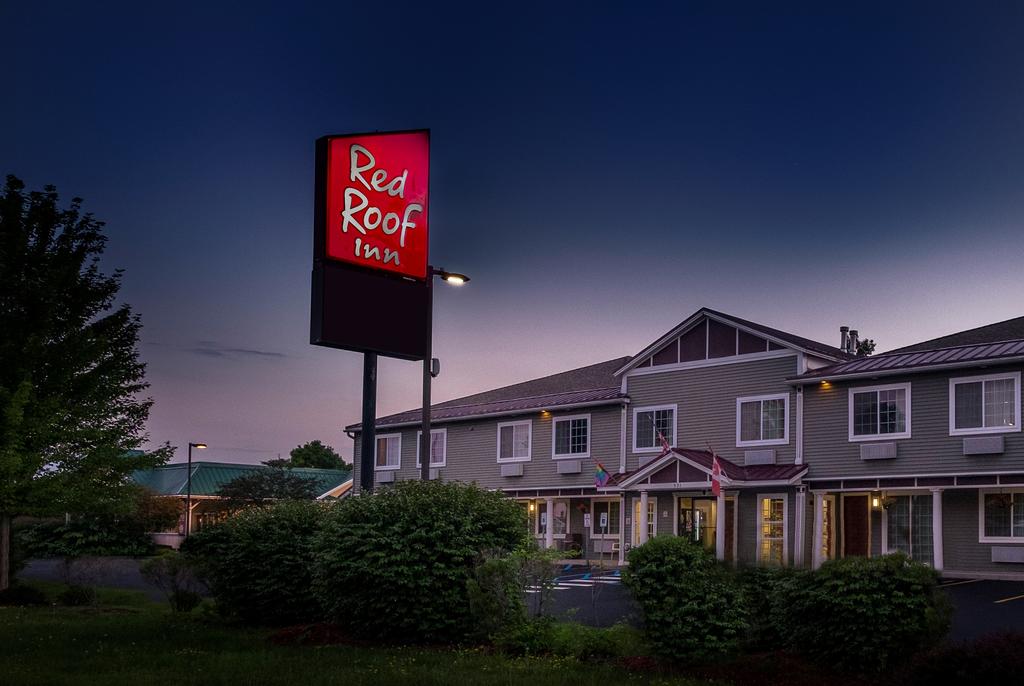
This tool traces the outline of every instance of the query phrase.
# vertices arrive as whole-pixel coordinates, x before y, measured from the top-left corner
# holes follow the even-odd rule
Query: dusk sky
[[[431,128],[431,262],[472,276],[463,289],[436,286],[434,351],[443,363],[433,396],[442,400],[636,352],[703,305],[836,345],[840,324],[851,325],[886,349],[1023,314],[1024,136],[1024,5],[1017,3],[906,4],[784,11],[761,3],[719,14],[717,3],[523,4],[348,3],[194,4],[0,3],[0,55],[5,69],[0,124],[0,172],[18,175],[33,189],[51,183],[108,223],[105,269],[125,268],[123,296],[143,318],[141,349],[155,402],[149,422],[150,443],[206,441],[205,459],[256,462],[319,438],[351,458],[352,446],[341,427],[359,420],[361,355],[308,345],[314,139],[326,133]],[[380,415],[419,406],[420,364],[382,359],[377,403]]]

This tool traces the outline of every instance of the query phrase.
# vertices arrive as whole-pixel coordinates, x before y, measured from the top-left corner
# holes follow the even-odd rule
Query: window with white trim
[[[849,421],[849,440],[855,441],[859,440],[909,438],[911,434],[910,417],[910,383],[854,388],[849,389],[848,403]]]
[[[759,495],[758,503],[757,561],[762,564],[777,565],[785,565],[787,560],[786,544],[787,540],[788,498],[783,494]]]
[[[497,427],[497,463],[528,461],[531,459],[532,421],[520,421],[499,423]]]
[[[375,470],[381,471],[386,470],[396,470],[400,468],[401,460],[401,434],[376,435],[375,458]]]
[[[550,522],[553,526],[553,537],[558,538],[564,538],[569,530],[569,503],[565,500],[554,500],[552,506],[552,514],[548,515],[546,501],[539,500],[537,506],[538,513],[536,535],[539,536],[545,536],[547,532],[547,527]]]
[[[576,458],[589,457],[590,449],[590,433],[589,429],[590,415],[578,415],[567,417],[561,417],[553,420],[553,458]]]
[[[634,408],[633,415],[633,452],[660,451],[662,448],[662,443],[659,437],[659,433],[669,445],[674,445],[677,405],[666,405]]]
[[[648,540],[655,537],[657,533],[657,498],[648,498],[647,509],[648,509],[647,518],[647,536]],[[632,544],[636,546],[640,545],[642,501],[638,498],[634,498],[633,503],[633,521]]]
[[[597,500],[592,502],[591,538],[618,538],[620,533],[620,525],[621,505],[619,500]],[[602,528],[602,515],[607,526]]]
[[[949,380],[950,403],[950,435],[1011,432],[1020,431],[1020,372],[1015,373],[955,378]]]
[[[788,394],[743,397],[737,398],[737,447],[773,445],[782,445],[788,443]]]
[[[1014,491],[990,492],[983,491],[979,493],[979,541],[983,543],[990,542],[1024,542],[1024,491]]]
[[[444,467],[446,464],[446,429],[431,429],[430,466],[434,468]],[[421,456],[422,431],[417,431],[416,465],[417,469],[421,467]]]
[[[930,565],[934,563],[933,550],[934,546],[932,520],[933,497],[930,493],[922,495],[906,495],[886,496],[884,510],[886,538],[885,552],[903,552],[913,559]]]

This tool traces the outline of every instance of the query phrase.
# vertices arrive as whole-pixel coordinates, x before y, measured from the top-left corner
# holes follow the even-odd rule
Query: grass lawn
[[[78,684],[138,686],[142,684],[255,684],[311,686],[318,684],[373,685],[400,684],[470,686],[525,684],[532,686],[593,685],[607,686],[624,683],[691,684],[695,682],[629,672],[610,665],[582,663],[574,660],[551,658],[513,659],[472,650],[433,650],[408,648],[314,647],[282,647],[269,644],[267,631],[238,628],[203,619],[198,611],[190,616],[174,616],[165,605],[152,603],[139,592],[100,588],[96,606],[81,608],[48,607],[36,608],[0,607],[0,681],[4,686]],[[55,584],[32,583],[52,596],[62,587]]]

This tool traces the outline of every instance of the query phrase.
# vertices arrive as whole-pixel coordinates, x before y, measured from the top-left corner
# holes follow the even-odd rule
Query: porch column
[[[804,567],[805,547],[806,493],[804,487],[799,487],[796,492],[795,499],[796,510],[794,524],[794,541],[793,564],[797,567]]]
[[[639,527],[639,542],[641,546],[648,541],[649,516],[648,518],[648,491],[641,491],[640,508],[638,527]]]
[[[716,558],[719,560],[725,560],[726,548],[726,528],[726,500],[724,491],[720,490],[716,500],[716,517],[715,540]]]
[[[628,530],[626,524],[626,509],[628,500],[625,494],[620,495],[620,511],[619,534],[619,549],[618,562],[621,567],[625,561],[625,553],[627,541]]]
[[[942,571],[944,566],[943,551],[943,528],[942,505],[942,489],[932,489],[932,518],[933,540],[933,566],[936,571]]]
[[[553,519],[553,508],[554,500],[551,496],[545,499],[546,520],[545,533],[545,548],[550,549],[554,548]]]
[[[823,532],[823,503],[824,493],[820,492],[814,492],[814,515],[812,545],[812,568],[817,569],[822,564]]]

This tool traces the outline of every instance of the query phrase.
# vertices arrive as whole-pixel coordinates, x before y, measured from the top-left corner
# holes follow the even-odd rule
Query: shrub
[[[775,650],[784,648],[787,644],[786,628],[788,607],[786,601],[791,583],[799,583],[800,572],[790,567],[759,566],[742,568],[736,576],[741,586],[748,620],[747,648],[755,650]]]
[[[498,635],[525,622],[526,618],[526,608],[522,598],[523,588],[521,573],[517,559],[511,556],[498,557],[491,553],[484,555],[474,569],[472,577],[467,580],[467,595],[472,626],[477,639],[492,640]]]
[[[789,646],[825,665],[849,671],[879,672],[940,641],[949,629],[951,610],[948,600],[937,588],[938,574],[930,568],[899,553],[873,558],[847,558],[826,562],[818,571],[798,573],[785,587],[780,600],[786,608],[783,631]]]
[[[140,567],[140,572],[144,579],[163,591],[174,611],[189,612],[201,602],[201,597],[197,591],[198,582],[195,578],[192,561],[177,551],[165,551],[147,560]]]
[[[64,590],[58,594],[57,599],[61,605],[73,607],[91,605],[96,601],[96,592],[92,587],[79,585],[70,585]]]
[[[986,636],[975,641],[946,645],[918,656],[902,674],[899,683],[909,686],[929,686],[936,684],[955,686],[969,686],[975,684],[1010,684],[1019,682],[1024,671],[1024,633],[999,633]]]
[[[438,641],[459,640],[473,633],[467,585],[482,551],[512,549],[522,544],[526,534],[525,513],[514,501],[471,484],[406,481],[372,495],[363,494],[343,500],[332,511],[317,539],[314,590],[328,616],[358,635],[399,640]]]
[[[654,538],[629,553],[629,567],[623,572],[623,580],[643,612],[646,635],[654,651],[667,658],[688,661],[701,661],[731,653],[736,650],[747,629],[746,616],[740,587],[733,574],[721,564],[702,546],[683,537],[662,536]]]
[[[83,517],[74,519],[69,522],[44,522],[19,529],[17,534],[18,544],[28,557],[43,558],[63,557],[72,558],[87,556],[142,556],[150,554],[155,547],[139,522],[133,518],[113,518]]]
[[[251,623],[268,624],[298,623],[316,620],[320,614],[319,607],[311,591],[311,570],[313,566],[312,541],[322,523],[327,506],[320,503],[295,501],[279,503],[265,508],[246,509],[190,537],[181,550],[196,563],[196,568],[223,612]]]
[[[47,605],[47,597],[43,592],[33,587],[15,583],[8,588],[0,592],[0,606],[20,606],[22,607],[33,606]]]

